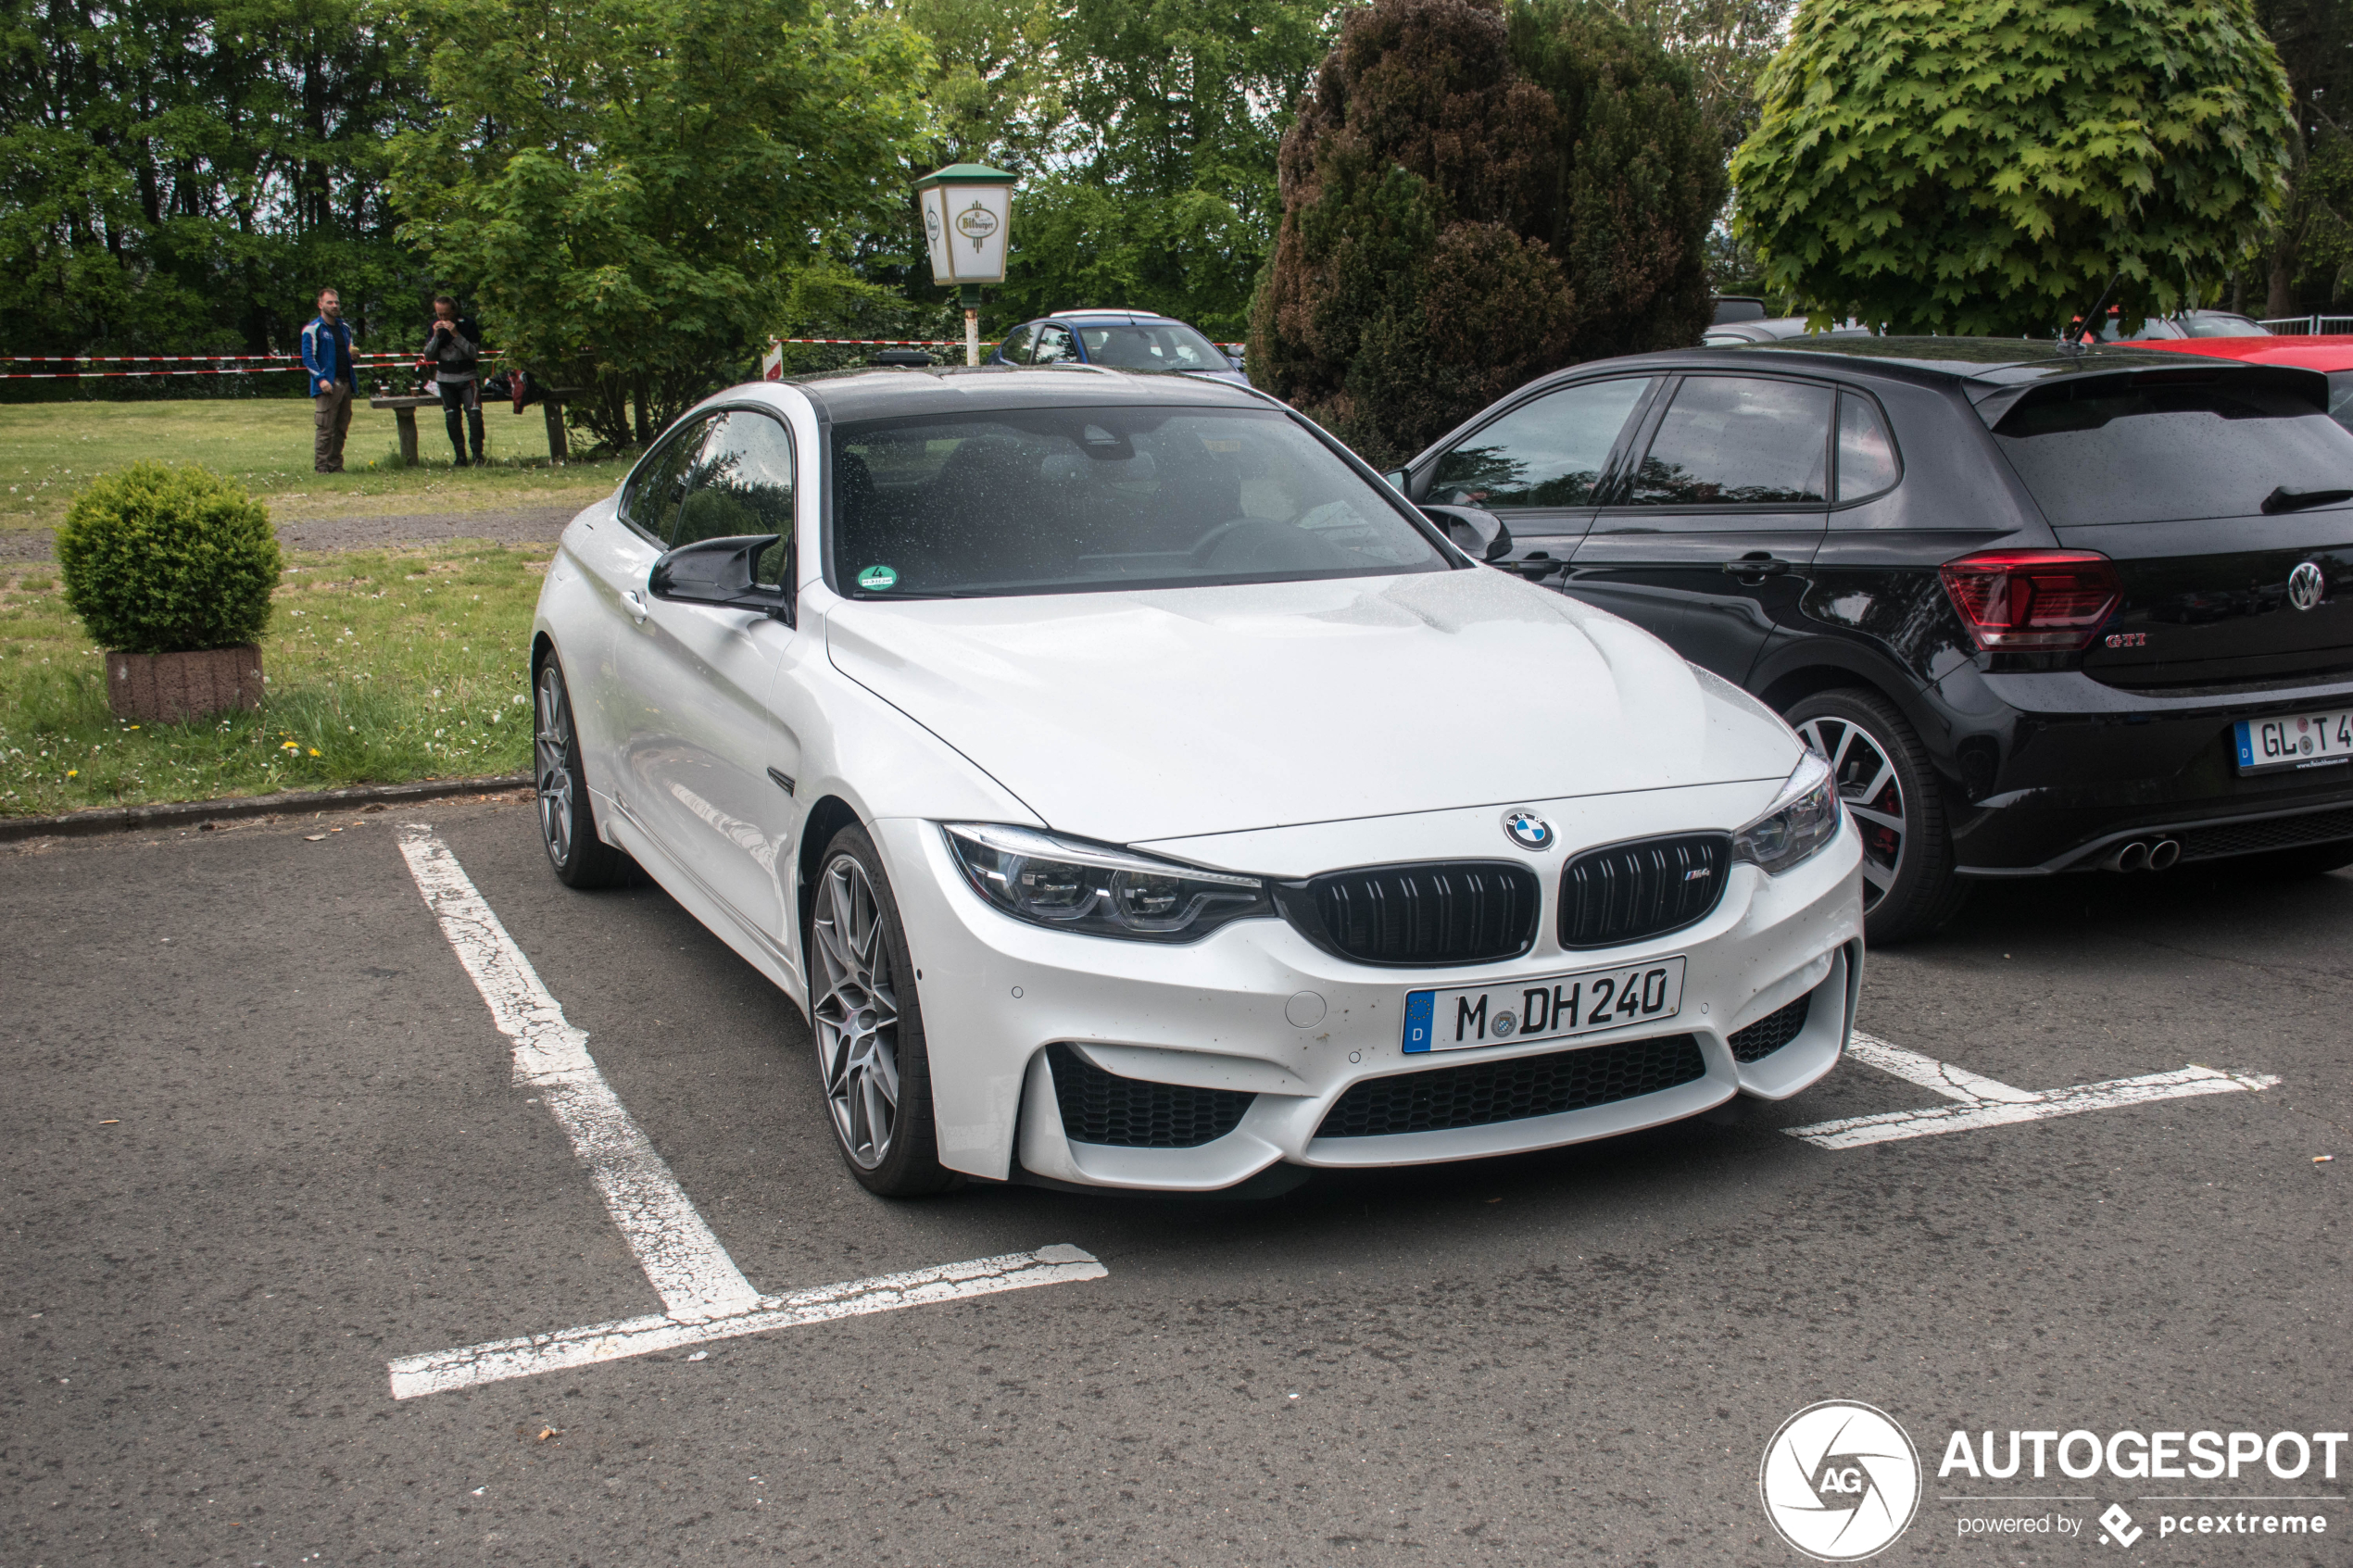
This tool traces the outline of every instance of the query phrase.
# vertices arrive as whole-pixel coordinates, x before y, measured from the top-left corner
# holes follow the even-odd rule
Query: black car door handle
[[[1767,555],[1757,554],[1724,562],[1722,571],[1736,577],[1759,579],[1786,573],[1793,563]]]

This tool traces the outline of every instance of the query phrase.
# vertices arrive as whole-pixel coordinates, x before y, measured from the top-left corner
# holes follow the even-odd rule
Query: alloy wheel
[[[852,855],[836,855],[821,877],[812,930],[822,987],[812,1014],[827,1098],[845,1151],[862,1170],[875,1170],[887,1157],[898,1121],[900,1091],[898,1058],[898,1012],[880,909],[865,867]]]
[[[1825,714],[1803,721],[1794,727],[1806,746],[1830,762],[1842,800],[1856,823],[1863,841],[1864,908],[1867,913],[1885,897],[1900,871],[1909,834],[1905,797],[1890,748],[1881,739],[1848,719]]]
[[[552,659],[541,667],[535,690],[535,771],[541,828],[550,857],[560,868],[569,863],[573,849],[574,778],[571,769],[573,728],[567,695],[560,671]]]

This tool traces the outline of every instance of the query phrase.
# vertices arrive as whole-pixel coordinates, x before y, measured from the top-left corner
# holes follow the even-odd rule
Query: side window
[[[720,415],[691,471],[689,487],[679,513],[673,547],[712,538],[779,533],[780,542],[764,553],[755,570],[755,581],[771,587],[783,583],[793,540],[794,460],[791,436],[781,422],[761,412],[737,408]]]
[[[1894,445],[1880,411],[1870,400],[1847,391],[1840,394],[1837,455],[1837,493],[1840,503],[1861,500],[1894,486],[1900,472]]]
[[[1578,384],[1553,392],[1517,408],[1481,430],[1439,459],[1429,496],[1438,503],[1475,505],[1496,510],[1589,505],[1613,446],[1651,381],[1644,378],[1621,378]]]
[[[1036,323],[1026,323],[1013,330],[1000,345],[999,356],[1003,362],[1016,365],[1026,364],[1036,334]]]
[[[710,422],[708,417],[673,431],[634,474],[619,508],[624,520],[667,547],[689,468],[708,431]]]
[[[1829,388],[1779,381],[1725,376],[1691,376],[1680,385],[1638,470],[1627,504],[1638,507],[1699,507],[1727,505],[1823,505],[1826,499],[1829,436],[1834,398]]]
[[[1039,326],[1031,362],[1038,365],[1045,365],[1075,359],[1076,355],[1069,332],[1062,326],[1049,323]]]

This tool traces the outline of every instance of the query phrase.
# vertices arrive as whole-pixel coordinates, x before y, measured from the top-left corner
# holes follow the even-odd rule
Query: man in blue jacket
[[[350,330],[341,318],[338,291],[328,287],[318,295],[319,316],[302,331],[301,356],[315,405],[314,470],[322,474],[342,471],[344,447],[352,414],[355,379]]]

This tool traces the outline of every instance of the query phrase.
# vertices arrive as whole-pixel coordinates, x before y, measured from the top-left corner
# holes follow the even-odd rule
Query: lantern
[[[978,312],[981,286],[1004,281],[1011,217],[1011,196],[1016,176],[978,164],[963,163],[944,168],[916,182],[935,283],[958,287],[965,311],[967,364],[978,364]]]

